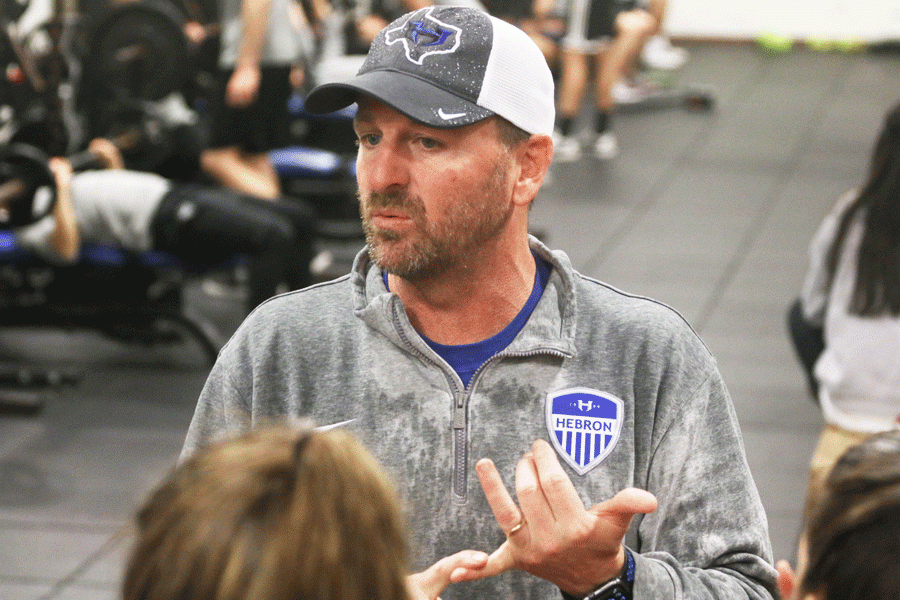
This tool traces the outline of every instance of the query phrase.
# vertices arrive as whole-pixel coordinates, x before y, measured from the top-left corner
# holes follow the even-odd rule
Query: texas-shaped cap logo
[[[547,426],[553,446],[563,458],[579,475],[583,475],[601,463],[610,453],[618,441],[624,420],[624,404],[622,400],[608,393],[585,388],[572,388],[549,394],[547,398],[546,409]]]
[[[422,65],[425,58],[430,55],[453,53],[459,47],[461,28],[442,22],[432,16],[433,7],[412,13],[408,19],[401,24],[385,32],[385,44],[389,46],[399,43],[403,45],[407,59],[414,64]]]

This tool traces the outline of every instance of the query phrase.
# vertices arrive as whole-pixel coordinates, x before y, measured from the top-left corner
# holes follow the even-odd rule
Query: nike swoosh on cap
[[[355,421],[355,418],[344,421],[322,426],[316,427],[315,428],[316,431],[323,432],[331,430],[346,425]]]
[[[438,108],[438,116],[445,120],[450,120],[466,116],[467,113],[453,113],[449,114],[444,112],[442,108]]]

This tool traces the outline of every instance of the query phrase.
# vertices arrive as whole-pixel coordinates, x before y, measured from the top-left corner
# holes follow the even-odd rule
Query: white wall
[[[900,0],[669,0],[668,13],[666,27],[672,35],[702,38],[755,39],[759,34],[772,33],[799,40],[812,39],[829,39],[871,41],[900,40]],[[23,30],[28,31],[33,24],[43,22],[51,12],[52,0],[32,0],[22,23]]]
[[[796,40],[819,39],[870,41],[900,40],[900,0],[670,0],[666,26],[671,35],[702,38],[755,39],[759,34],[772,33],[789,37]]]

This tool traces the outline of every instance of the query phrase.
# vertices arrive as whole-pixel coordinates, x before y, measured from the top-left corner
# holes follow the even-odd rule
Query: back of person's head
[[[397,600],[406,599],[407,551],[405,527],[394,488],[366,449],[350,434],[337,430],[322,432],[286,426],[262,428],[238,438],[209,446],[177,467],[150,496],[137,515],[137,540],[127,565],[123,588],[123,600],[358,600],[362,598]]]
[[[882,186],[895,191],[900,190],[900,103],[897,103],[886,115],[874,148],[870,168],[870,185]]]
[[[807,565],[800,582],[800,598],[811,595],[831,600],[895,600],[900,598],[900,430],[875,435],[852,447],[839,459],[828,476],[822,495],[809,516],[806,528]]]
[[[829,254],[829,286],[833,279],[843,247],[843,242],[858,212],[862,211],[865,215],[865,227],[859,249],[853,295],[850,304],[850,312],[862,316],[876,317],[885,314],[900,316],[900,200],[900,104],[896,104],[886,115],[872,154],[869,174],[856,199],[843,214]]]

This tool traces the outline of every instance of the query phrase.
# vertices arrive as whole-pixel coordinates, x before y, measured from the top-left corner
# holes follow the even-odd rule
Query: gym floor
[[[893,55],[819,53],[802,49],[773,57],[750,45],[703,45],[689,47],[693,57],[679,75],[681,85],[700,84],[712,90],[718,103],[712,112],[693,112],[680,108],[621,113],[615,121],[623,153],[616,159],[602,163],[588,156],[577,163],[553,166],[550,179],[533,210],[533,227],[551,246],[564,249],[581,272],[672,305],[686,317],[716,355],[742,425],[748,458],[769,516],[775,558],[792,557],[800,516],[807,464],[823,420],[809,396],[785,332],[785,311],[799,290],[806,267],[806,246],[818,223],[840,194],[863,181],[880,119],[900,96],[900,57]],[[209,365],[191,344],[157,349],[127,346],[90,333],[6,329],[0,333],[0,354],[5,362],[72,367],[82,372],[80,383],[54,391],[38,415],[0,417],[0,599],[114,600],[129,539],[127,524],[136,504],[175,461]],[[213,298],[192,287],[189,303],[228,334],[240,320],[240,299]]]

